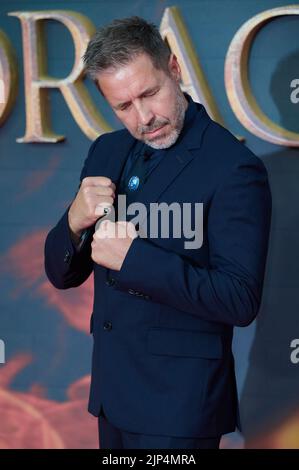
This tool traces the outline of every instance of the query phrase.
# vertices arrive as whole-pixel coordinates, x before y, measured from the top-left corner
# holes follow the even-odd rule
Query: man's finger
[[[110,186],[96,185],[98,186],[86,186],[84,190],[86,194],[92,194],[98,196],[106,196],[110,197],[115,198],[115,193],[112,187]]]
[[[105,201],[96,205],[95,208],[94,214],[97,216],[102,216],[107,214],[111,212],[113,203],[111,202]]]
[[[111,186],[111,184],[114,184],[110,178],[102,176],[92,176],[88,177],[85,177],[82,181],[82,185],[83,187],[88,186],[96,186],[100,185],[105,186]]]
[[[116,222],[117,237],[120,238],[124,238],[128,237],[133,239],[137,237],[137,233],[135,227],[135,225],[131,222],[121,221],[117,221],[119,222]]]
[[[116,224],[108,219],[107,220],[99,221],[96,226],[96,230],[93,236],[94,240],[100,239],[111,238],[115,238],[115,226]]]

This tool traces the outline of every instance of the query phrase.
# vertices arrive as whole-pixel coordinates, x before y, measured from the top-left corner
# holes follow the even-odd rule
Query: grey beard
[[[182,130],[184,122],[185,114],[185,99],[183,93],[178,93],[178,98],[176,104],[176,126],[169,135],[165,138],[164,142],[158,143],[159,142],[150,141],[146,139],[144,141],[147,145],[155,149],[163,149],[168,148],[174,144],[177,140]]]

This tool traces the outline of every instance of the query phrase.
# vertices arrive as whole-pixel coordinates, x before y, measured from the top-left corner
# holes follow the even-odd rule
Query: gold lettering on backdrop
[[[55,134],[51,129],[48,106],[48,89],[59,88],[73,116],[81,130],[92,140],[101,134],[112,130],[102,115],[97,109],[83,83],[84,75],[83,64],[81,58],[85,51],[88,41],[95,30],[93,25],[87,17],[77,12],[60,10],[46,11],[12,12],[8,15],[18,17],[21,22],[23,41],[25,98],[26,104],[26,132],[24,137],[17,139],[18,142],[47,142],[54,143],[64,139],[64,136]],[[279,145],[299,147],[299,134],[288,130],[274,123],[260,109],[251,91],[248,75],[248,61],[251,44],[259,29],[271,20],[280,16],[299,14],[299,5],[290,5],[269,10],[259,14],[247,21],[234,36],[226,56],[225,65],[225,87],[231,107],[239,121],[253,134],[267,141]],[[211,117],[223,125],[223,121],[213,97],[180,13],[176,7],[166,8],[161,22],[160,31],[172,50],[177,56],[182,68],[182,89],[188,92],[195,100],[204,104]],[[46,20],[60,21],[71,32],[75,49],[75,59],[72,71],[65,79],[58,79],[48,76],[46,69],[45,45],[43,35],[43,25]],[[12,107],[17,94],[17,65],[13,50],[6,36],[0,32],[0,86],[2,82],[2,100],[0,100],[0,126],[4,122]]]
[[[299,147],[299,134],[288,130],[276,124],[265,115],[258,105],[250,87],[248,75],[248,62],[251,45],[258,31],[268,22],[278,17],[288,15],[299,15],[299,5],[290,5],[288,6],[280,7],[265,11],[255,16],[242,25],[235,35],[230,45],[226,56],[225,65],[225,82],[227,95],[231,106],[238,119],[250,132],[264,140],[279,145],[294,147]]]
[[[97,110],[83,82],[84,74],[82,58],[91,36],[95,30],[94,26],[86,16],[72,11],[56,10],[46,11],[12,12],[8,15],[18,17],[22,26],[26,112],[26,132],[24,137],[17,139],[20,143],[40,142],[54,143],[63,140],[64,136],[55,134],[51,129],[48,105],[48,88],[59,88],[75,120],[84,133],[93,140],[101,134],[112,130],[103,117]],[[43,23],[47,20],[55,20],[61,22],[70,32],[73,39],[75,51],[75,58],[73,68],[70,74],[65,79],[57,79],[47,75],[45,45],[43,34]]]
[[[17,63],[14,51],[10,42],[7,37],[4,33],[0,31],[0,126],[4,123],[12,108],[16,98],[17,94],[17,86],[18,78],[17,67]]]
[[[203,104],[212,119],[223,125],[223,121],[214,99],[192,43],[182,17],[177,7],[170,7],[165,9],[161,22],[160,29],[161,34],[168,44],[171,50],[177,57],[181,67],[182,73],[182,90],[191,95],[194,100]]]

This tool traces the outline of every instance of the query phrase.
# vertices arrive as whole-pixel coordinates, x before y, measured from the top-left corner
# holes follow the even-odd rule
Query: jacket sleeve
[[[89,233],[79,251],[76,249],[72,242],[70,230],[68,222],[68,213],[71,203],[57,224],[48,234],[45,242],[44,251],[44,261],[45,271],[50,282],[58,289],[66,289],[72,287],[76,287],[80,285],[88,278],[92,271],[93,267],[93,261],[91,257],[91,250],[89,240],[92,233],[92,228],[88,229]],[[80,177],[80,182],[77,193],[84,177],[87,176],[87,170],[93,155],[98,139],[96,139],[91,146],[84,164]]]
[[[238,326],[245,326],[252,322],[258,311],[261,299],[271,218],[271,195],[266,170],[261,160],[251,155],[242,162],[238,163],[214,194],[209,210],[207,233],[210,257],[208,267],[201,267],[190,263],[183,257],[156,245],[149,239],[138,237],[133,240],[120,271],[115,271],[116,288],[133,291],[147,299],[173,307],[187,313],[195,315],[204,320],[213,321]]]

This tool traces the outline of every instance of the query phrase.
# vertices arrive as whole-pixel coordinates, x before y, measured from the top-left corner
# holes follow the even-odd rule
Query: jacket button
[[[138,291],[135,291],[135,295],[140,297],[144,297],[144,294]]]
[[[132,295],[136,295],[136,291],[132,289],[128,289],[128,293]]]
[[[66,263],[68,263],[70,259],[70,253],[68,250],[65,252],[64,261]]]
[[[106,331],[110,331],[112,328],[112,323],[109,321],[105,321],[103,325],[104,330]]]
[[[113,278],[111,278],[107,280],[106,283],[108,286],[113,286],[115,283],[115,279]]]

